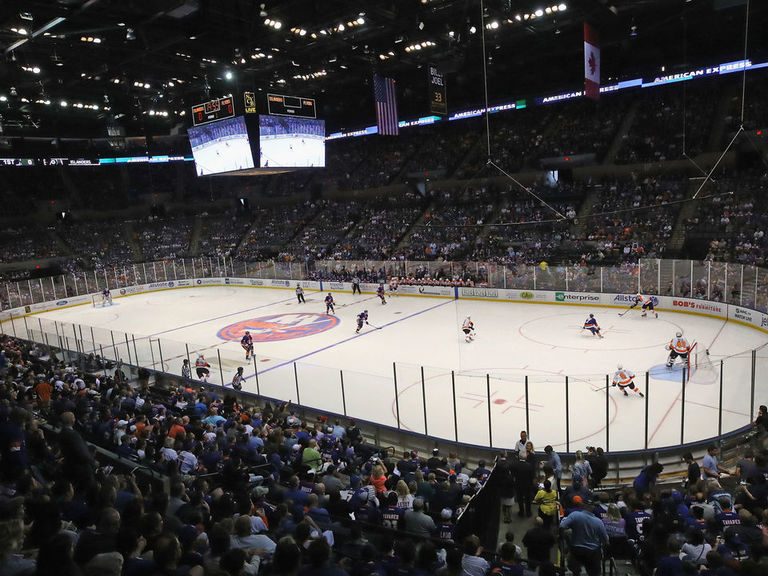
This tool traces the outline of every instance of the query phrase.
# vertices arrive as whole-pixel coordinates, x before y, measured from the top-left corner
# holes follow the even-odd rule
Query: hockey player
[[[326,310],[326,314],[330,313],[335,315],[334,301],[333,297],[331,293],[327,293],[329,294],[325,297]]]
[[[473,339],[474,335],[474,325],[469,315],[464,321],[462,325],[462,330],[465,335],[465,341],[470,343]]]
[[[299,303],[305,303],[304,291],[300,284],[297,283],[296,288],[296,294],[298,302]]]
[[[112,299],[111,294],[108,288],[105,288],[102,292],[102,307],[106,306],[107,304],[112,305]]]
[[[381,304],[386,304],[385,293],[384,284],[380,283],[377,289],[377,295],[381,300]]]
[[[654,311],[654,305],[652,297],[645,297],[638,293],[635,298],[635,301],[629,309],[632,309],[641,304],[643,312],[641,317],[646,317],[648,311],[652,312],[657,319],[659,314]]]
[[[368,325],[368,312],[369,311],[365,310],[357,316],[357,325],[356,334],[359,334],[364,324]]]
[[[687,360],[691,347],[686,338],[683,337],[681,332],[678,331],[673,339],[666,345],[666,349],[669,350],[669,356],[666,365],[669,369],[672,367],[677,357],[683,358],[683,361]]]
[[[397,292],[399,281],[398,277],[397,277],[392,276],[390,280],[389,286],[389,290],[391,294]]]
[[[593,335],[597,335],[599,338],[603,338],[603,337],[600,331],[600,328],[593,314],[589,314],[589,317],[585,320],[583,328],[589,330]]]
[[[246,351],[246,355],[245,359],[249,360],[254,351],[253,348],[253,339],[249,331],[246,331],[241,340],[241,347]]]
[[[238,390],[238,391],[242,390],[243,383],[245,380],[243,373],[244,367],[238,367],[236,373],[233,377],[231,384],[233,389]]]
[[[195,366],[196,370],[197,377],[203,382],[207,382],[210,376],[210,364],[205,360],[204,355],[200,354],[196,360]]]
[[[635,374],[628,370],[623,369],[622,364],[618,364],[616,373],[614,374],[612,386],[618,386],[625,396],[628,396],[627,387],[637,393],[642,397],[644,397],[644,395],[637,387],[634,383]]]

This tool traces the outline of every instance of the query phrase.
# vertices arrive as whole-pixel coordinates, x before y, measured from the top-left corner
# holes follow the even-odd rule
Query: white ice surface
[[[395,296],[382,306],[375,295],[335,294],[339,324],[324,332],[302,338],[256,343],[257,362],[246,362],[239,342],[221,340],[216,333],[229,324],[276,314],[324,314],[323,295],[306,290],[307,304],[298,304],[292,290],[210,287],[173,290],[115,298],[113,307],[95,308],[83,306],[44,313],[27,319],[27,327],[37,339],[41,328],[50,343],[63,342],[74,350],[74,338],[86,340],[84,347],[111,358],[118,356],[160,369],[161,354],[165,370],[178,375],[188,347],[192,364],[200,350],[214,367],[212,383],[228,383],[240,364],[248,376],[245,390],[296,402],[310,406],[397,427],[398,409],[401,428],[425,433],[425,397],[427,434],[452,440],[457,429],[459,442],[509,448],[526,427],[538,450],[551,443],[557,450],[575,450],[588,445],[607,446],[611,451],[644,448],[646,402],[638,396],[623,397],[615,387],[605,392],[606,374],[612,375],[618,362],[637,374],[636,383],[648,396],[648,443],[651,448],[681,444],[682,386],[679,380],[651,378],[646,389],[645,371],[666,361],[665,345],[678,329],[700,349],[698,368],[686,387],[684,443],[718,435],[720,360],[724,358],[722,429],[728,431],[749,424],[752,354],[738,354],[764,344],[768,337],[758,330],[712,318],[662,311],[657,318],[642,318],[636,310],[620,318],[613,308],[460,300]],[[766,352],[757,353],[756,404],[763,403],[768,395]],[[606,338],[601,340],[580,329],[589,311],[595,314]],[[466,344],[459,325],[470,314],[476,326],[476,340]],[[355,316],[368,308],[372,325],[355,335]],[[452,372],[458,420],[454,428]],[[568,434],[566,430],[566,374],[568,378]],[[393,361],[396,365],[398,402],[395,398]],[[530,423],[526,425],[526,375]],[[25,325],[17,320],[16,329],[23,334]],[[606,438],[606,401],[610,436]],[[487,396],[490,389],[490,431]],[[342,400],[342,370],[346,407]],[[258,388],[253,368],[258,367]]]

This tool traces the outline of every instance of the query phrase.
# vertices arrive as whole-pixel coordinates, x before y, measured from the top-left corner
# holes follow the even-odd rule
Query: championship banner
[[[585,95],[589,98],[599,100],[600,76],[600,52],[598,35],[594,28],[587,23],[584,23],[584,56],[585,78]]]
[[[445,77],[441,70],[431,63],[428,67],[430,98],[430,111],[435,114],[447,115],[447,103]]]

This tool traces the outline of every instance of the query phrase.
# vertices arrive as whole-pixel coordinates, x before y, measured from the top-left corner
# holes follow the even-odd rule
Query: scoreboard
[[[194,126],[227,118],[231,118],[235,115],[234,106],[232,97],[224,97],[200,104],[196,105],[192,107],[192,118]]]
[[[267,94],[268,113],[271,115],[278,115],[311,118],[316,118],[315,100],[310,98],[273,94]]]

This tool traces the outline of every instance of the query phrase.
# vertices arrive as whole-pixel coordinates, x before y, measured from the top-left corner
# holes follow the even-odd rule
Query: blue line
[[[376,327],[374,331],[368,331],[361,334],[357,334],[353,336],[310,352],[303,355],[276,365],[259,372],[259,375],[269,372],[316,354],[353,340],[360,337],[375,333],[376,331],[409,319],[450,303],[454,302],[454,300],[446,300],[446,301],[412,314],[385,324],[380,327]],[[255,375],[246,377],[245,380],[255,377]]]

